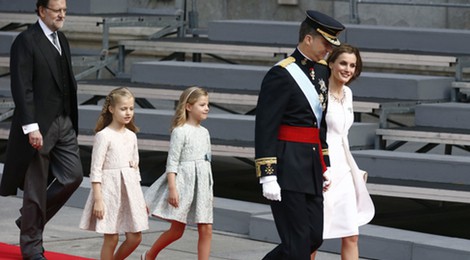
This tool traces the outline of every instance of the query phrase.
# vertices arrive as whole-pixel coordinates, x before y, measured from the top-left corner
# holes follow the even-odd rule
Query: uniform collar
[[[313,65],[316,63],[313,61],[305,55],[303,54],[299,48],[297,48],[293,55],[298,61],[297,63],[303,66],[305,66],[309,68],[314,66]]]

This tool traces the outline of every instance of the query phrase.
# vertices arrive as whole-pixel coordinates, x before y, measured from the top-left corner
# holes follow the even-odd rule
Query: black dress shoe
[[[25,258],[23,259],[32,260],[39,260],[46,259],[43,254],[39,254],[29,258]],[[17,227],[21,230],[21,215],[19,218],[15,220],[15,223]],[[42,251],[44,252],[45,250],[43,246],[42,247]]]
[[[43,254],[38,254],[31,257],[27,258],[24,258],[24,260],[47,260]]]

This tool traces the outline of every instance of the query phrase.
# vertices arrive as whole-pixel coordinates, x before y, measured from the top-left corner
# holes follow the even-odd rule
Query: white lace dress
[[[139,159],[137,141],[135,133],[127,129],[123,132],[119,132],[107,127],[95,134],[92,154],[90,176],[90,182],[100,182],[105,209],[103,219],[98,219],[92,215],[94,202],[93,195],[93,190],[91,190],[85,205],[79,226],[80,228],[95,231],[99,233],[114,234],[121,232],[138,232],[148,229],[148,217],[144,198],[140,183],[141,179],[139,169],[130,167],[130,161],[134,162],[138,165]]]
[[[174,220],[183,223],[200,223],[211,224],[213,221],[213,181],[210,161],[211,149],[210,138],[208,130],[201,126],[193,126],[185,123],[183,126],[175,128],[171,134],[170,144],[165,173],[151,185],[145,193],[145,198],[149,207],[151,215],[168,220]],[[168,203],[168,188],[167,175],[170,171],[176,173],[176,188],[179,195],[179,207],[175,208]]]

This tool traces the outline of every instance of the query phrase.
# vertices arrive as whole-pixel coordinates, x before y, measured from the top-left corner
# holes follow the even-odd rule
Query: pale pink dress
[[[105,208],[104,218],[100,220],[93,216],[92,212],[94,203],[93,196],[93,190],[91,190],[84,208],[79,227],[83,229],[95,231],[99,233],[114,234],[121,232],[139,232],[148,229],[148,217],[146,209],[146,205],[140,183],[141,179],[139,169],[130,167],[130,161],[138,163],[139,159],[137,141],[135,133],[127,129],[123,132],[119,132],[107,127],[95,135],[91,161],[90,182],[100,182]]]

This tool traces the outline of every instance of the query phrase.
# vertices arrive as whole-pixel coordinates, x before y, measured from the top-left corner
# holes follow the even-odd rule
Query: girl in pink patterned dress
[[[156,258],[160,251],[183,235],[185,227],[188,222],[197,224],[199,237],[198,244],[198,260],[209,260],[212,235],[213,211],[213,183],[210,159],[211,149],[209,131],[199,124],[208,117],[209,107],[208,92],[198,87],[192,87],[187,89],[181,94],[172,124],[172,129],[166,171],[146,192],[145,197],[152,215],[172,222],[170,228],[160,235],[149,250],[143,253],[141,259],[146,260]]]
[[[92,186],[80,223],[80,228],[104,234],[104,241],[101,249],[100,260],[112,259],[125,259],[135,250],[142,240],[141,231],[148,229],[148,214],[140,183],[141,178],[138,166],[139,160],[136,133],[138,129],[134,123],[134,95],[126,88],[117,88],[110,92],[105,101],[95,129],[96,133],[94,140],[91,163],[90,178]],[[120,232],[125,232],[126,239],[116,251]]]

